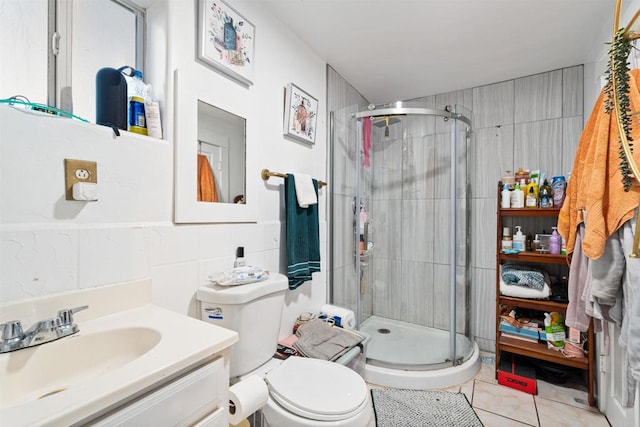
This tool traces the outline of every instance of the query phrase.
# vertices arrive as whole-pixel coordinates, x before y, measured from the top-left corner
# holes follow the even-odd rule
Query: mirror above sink
[[[209,72],[199,68],[175,70],[174,91],[175,119],[174,135],[175,153],[175,223],[255,222],[254,203],[247,187],[247,124],[248,108],[242,100],[243,96],[225,93],[216,85]]]

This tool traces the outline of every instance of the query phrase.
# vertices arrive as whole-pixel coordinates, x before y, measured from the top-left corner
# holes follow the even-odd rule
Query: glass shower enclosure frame
[[[373,196],[363,188],[377,188],[377,192],[394,191],[384,189],[378,177],[380,162],[372,161],[369,170],[365,171],[363,163],[366,149],[372,158],[384,151],[387,137],[402,142],[403,177],[399,178],[401,187],[406,186],[405,166],[411,154],[408,148],[411,144],[407,121],[433,120],[433,125],[417,125],[420,129],[431,128],[434,135],[439,129],[438,142],[444,143],[445,137],[442,130],[448,130],[448,154],[441,145],[437,149],[443,159],[448,157],[449,214],[448,251],[449,300],[433,302],[431,306],[438,304],[442,313],[448,304],[448,352],[436,362],[410,362],[386,360],[380,366],[389,366],[407,370],[426,370],[459,365],[469,358],[474,347],[469,306],[470,296],[469,264],[470,258],[470,196],[469,146],[472,133],[470,111],[458,106],[448,106],[441,110],[423,107],[419,101],[402,102],[368,109],[349,107],[344,111],[332,112],[330,119],[331,153],[331,181],[339,187],[331,191],[331,210],[330,234],[332,241],[330,256],[330,275],[329,300],[338,305],[346,306],[354,310],[356,317],[356,329],[362,329],[364,319],[376,314],[372,308],[366,317],[363,308],[363,298],[368,298],[365,293],[367,270],[376,263],[376,254],[381,252],[379,247],[390,243],[371,238],[371,234],[381,235],[376,228],[376,212],[370,208]],[[353,186],[349,183],[339,184],[340,180],[336,174],[336,145],[341,145],[352,164],[346,168],[352,169]],[[353,187],[351,233],[347,233],[349,220],[344,220],[342,225],[336,225],[336,208],[344,214],[348,209],[348,194],[339,195],[343,202],[337,201],[337,193]],[[353,273],[336,274],[336,252],[353,253],[353,266],[346,266],[347,271],[352,267]],[[373,123],[371,135],[371,147],[365,149],[363,130],[365,119]],[[349,248],[336,251],[335,239],[350,240],[337,244]],[[425,164],[425,169],[419,171],[421,177],[432,173]],[[460,346],[461,335],[467,338],[470,345]],[[369,271],[369,280],[374,282],[380,279]],[[435,151],[435,137],[432,137],[431,149]],[[340,115],[345,123],[336,120],[336,114]],[[369,217],[360,214],[365,208]],[[368,363],[380,363],[369,358]],[[437,165],[441,170],[447,166]],[[413,301],[416,306],[420,301]],[[420,166],[416,160],[413,164]]]

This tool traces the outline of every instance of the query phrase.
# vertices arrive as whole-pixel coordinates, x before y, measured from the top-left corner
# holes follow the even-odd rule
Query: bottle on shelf
[[[542,185],[539,190],[539,208],[549,208],[553,207],[552,189],[549,185],[547,179],[545,179]]]
[[[533,251],[537,252],[540,247],[540,241],[539,236],[537,233],[532,241],[532,251]]]
[[[234,262],[234,268],[243,267],[246,265],[244,255],[244,247],[241,246],[236,248],[236,258]]]
[[[523,252],[525,251],[525,244],[526,238],[524,234],[523,234],[521,230],[521,226],[516,226],[517,231],[515,235],[513,237],[513,249],[516,250]]]
[[[560,236],[557,232],[557,227],[552,227],[553,231],[552,234],[549,239],[549,253],[553,255],[559,255],[561,251],[561,244],[560,240],[561,240]]]
[[[511,193],[509,190],[509,185],[505,183],[502,188],[501,195],[501,208],[505,209],[506,208],[510,208],[511,206]]]
[[[511,208],[524,208],[524,194],[521,188],[526,185],[523,178],[520,183],[516,182],[514,190],[511,195]]]
[[[127,130],[131,132],[147,135],[147,130],[145,112],[145,106],[146,86],[143,81],[142,72],[138,70],[134,70],[134,74],[132,78],[128,80],[127,84],[128,100],[128,125]]]
[[[527,185],[527,193],[525,201],[525,207],[530,208],[536,208],[538,205],[538,198],[536,189],[533,187],[537,187],[537,184],[536,184],[532,182]]]
[[[564,176],[555,176],[552,180],[551,189],[552,187],[553,206],[558,207],[562,207],[563,202],[565,197],[566,183]]]
[[[511,232],[509,227],[505,227],[504,226],[502,235],[501,248],[503,252],[506,249],[512,249],[513,247],[513,243],[511,235]]]
[[[528,233],[526,237],[525,250],[528,251],[532,251],[533,249],[532,247],[533,237],[531,233]]]

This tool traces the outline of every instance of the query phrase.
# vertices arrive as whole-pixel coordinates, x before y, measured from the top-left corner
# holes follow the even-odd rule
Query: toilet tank
[[[239,333],[239,341],[231,347],[230,368],[230,378],[250,372],[268,361],[274,354],[276,350],[284,301],[285,292],[288,287],[288,280],[286,276],[279,274],[271,274],[270,278],[261,282],[232,286],[223,286],[212,284],[201,287],[197,292],[200,308],[201,320],[235,331]]]

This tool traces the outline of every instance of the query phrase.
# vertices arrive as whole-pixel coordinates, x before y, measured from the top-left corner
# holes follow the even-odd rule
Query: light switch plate
[[[65,169],[65,178],[66,200],[73,200],[73,185],[78,182],[97,183],[97,162],[92,161],[69,159],[64,159]]]

